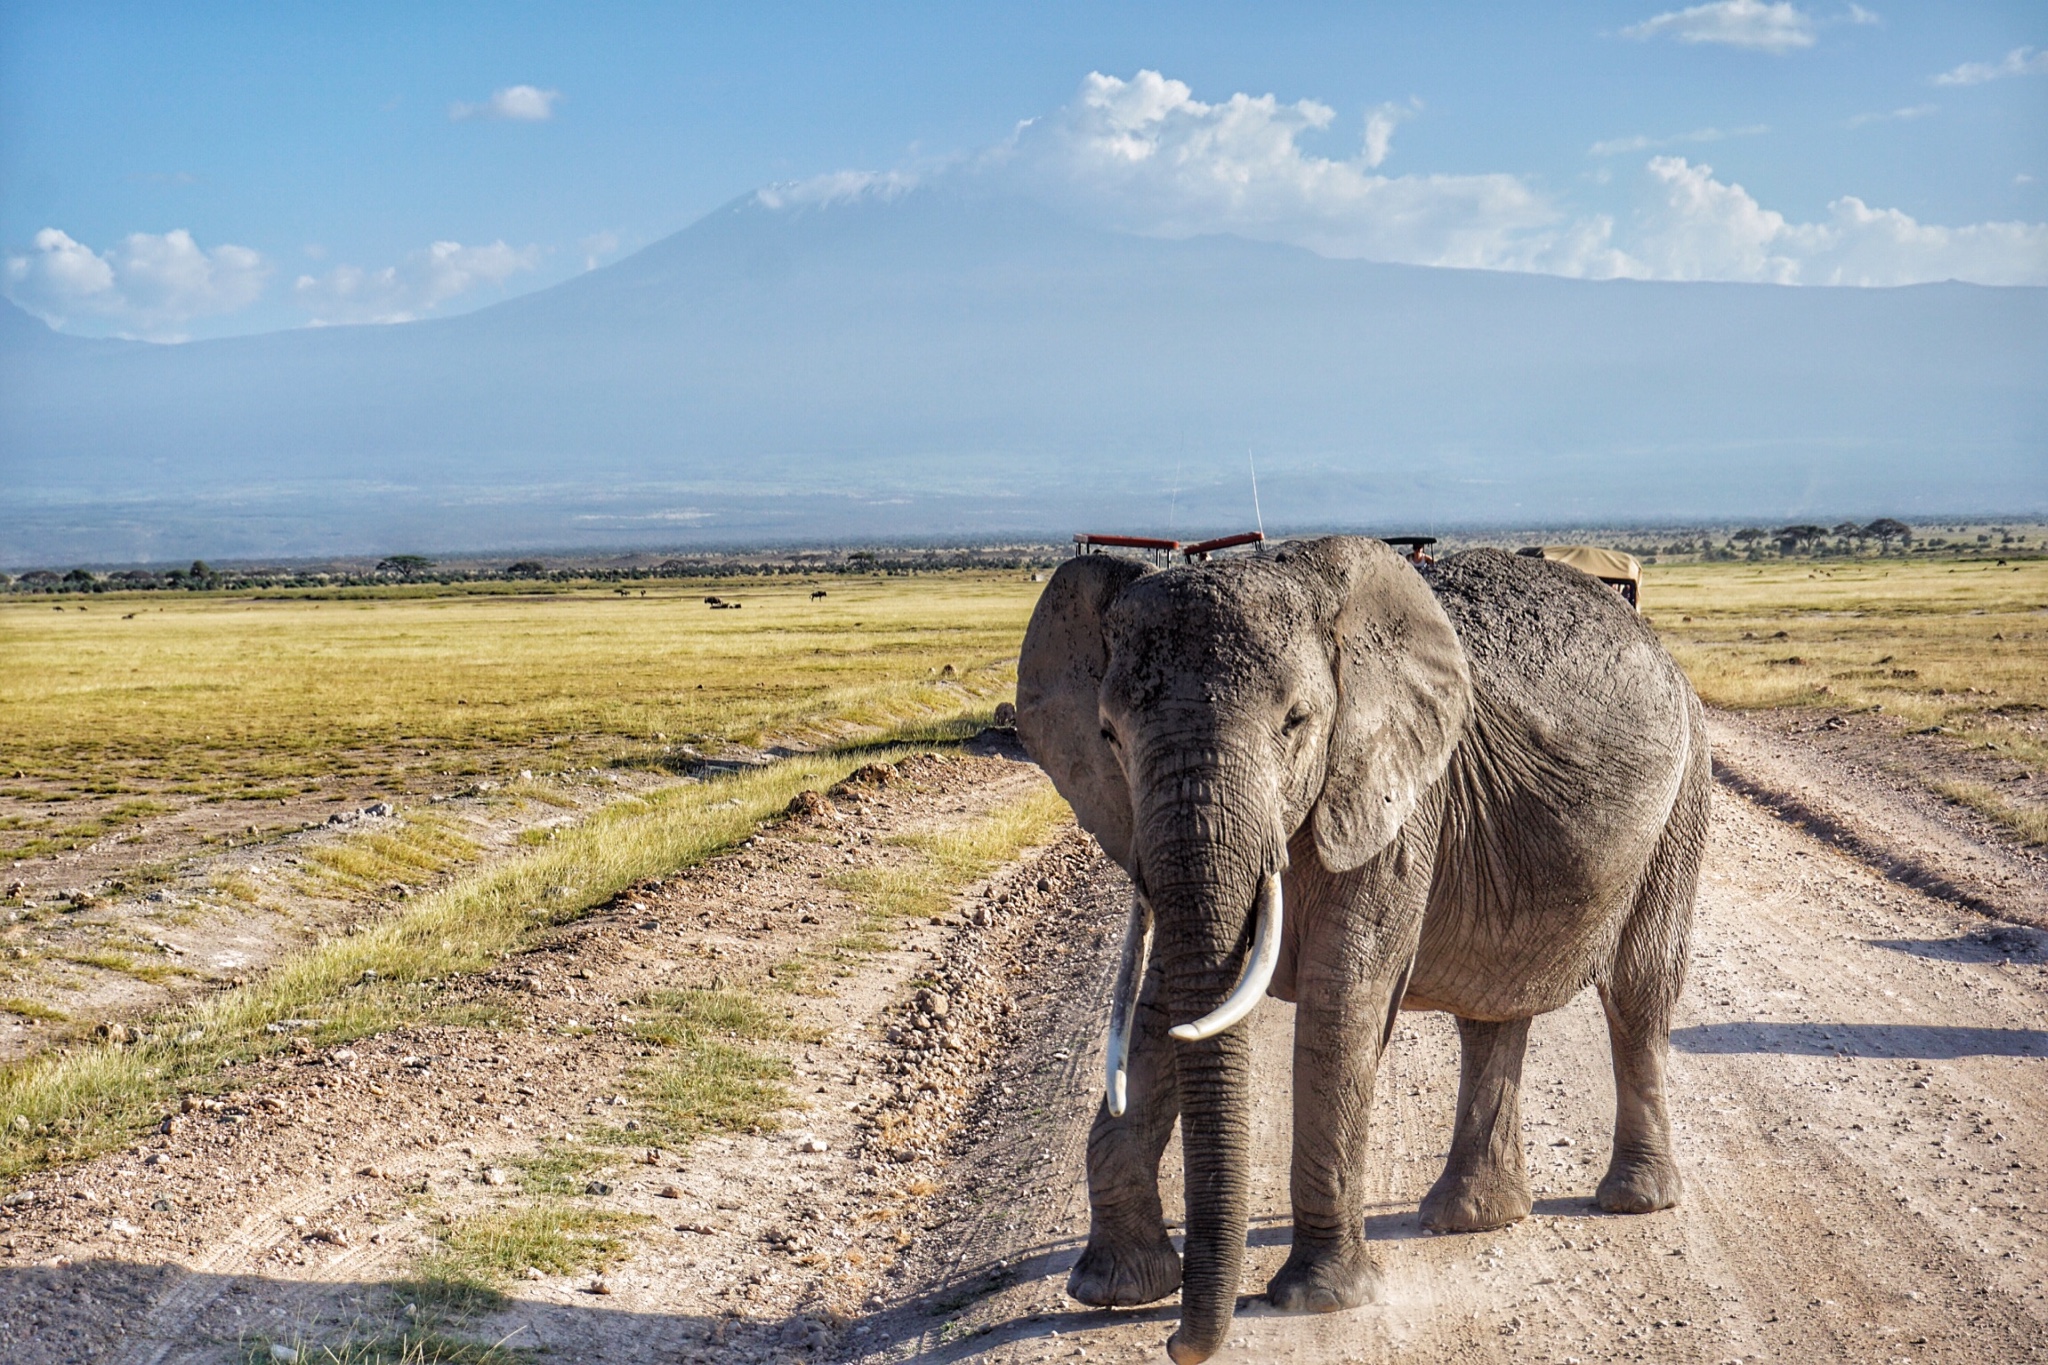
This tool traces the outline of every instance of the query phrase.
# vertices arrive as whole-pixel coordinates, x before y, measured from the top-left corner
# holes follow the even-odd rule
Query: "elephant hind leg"
[[[1523,1149],[1519,1110],[1522,1067],[1531,1020],[1488,1022],[1458,1018],[1461,1041],[1461,1079],[1453,1144],[1445,1169],[1420,1206],[1424,1226],[1439,1232],[1480,1232],[1502,1227],[1525,1218],[1531,1210],[1531,1197]]]
[[[1617,1213],[1646,1213],[1677,1205],[1683,1185],[1672,1148],[1667,1089],[1670,1019],[1685,978],[1698,865],[1707,827],[1708,782],[1703,735],[1696,742],[1697,759],[1649,867],[1620,941],[1611,977],[1599,989],[1608,1022],[1616,1087],[1616,1120],[1613,1156],[1596,1196],[1601,1209]]]

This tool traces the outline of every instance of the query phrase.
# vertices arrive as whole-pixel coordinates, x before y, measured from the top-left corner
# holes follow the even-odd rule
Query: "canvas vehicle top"
[[[1525,556],[1538,557],[1566,564],[1615,587],[1632,606],[1638,605],[1641,570],[1640,563],[1633,555],[1590,545],[1558,545],[1525,548],[1517,552]]]

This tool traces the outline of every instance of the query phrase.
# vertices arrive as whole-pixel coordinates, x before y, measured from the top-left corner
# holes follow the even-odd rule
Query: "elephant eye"
[[[1283,723],[1282,730],[1283,735],[1291,735],[1297,732],[1309,719],[1312,713],[1307,706],[1298,706],[1289,712]]]
[[[1113,746],[1117,745],[1119,741],[1116,735],[1112,729],[1106,726],[1100,730],[1100,735],[1105,741]]]

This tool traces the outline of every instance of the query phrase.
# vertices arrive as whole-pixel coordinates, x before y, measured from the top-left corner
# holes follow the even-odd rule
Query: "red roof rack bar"
[[[1263,543],[1265,539],[1262,531],[1250,531],[1194,543],[1183,547],[1183,552],[1191,559],[1208,554],[1213,551],[1249,544]]]
[[[1075,544],[1083,546],[1097,546],[1172,551],[1180,548],[1179,542],[1168,539],[1087,533],[1078,533],[1073,538]]]

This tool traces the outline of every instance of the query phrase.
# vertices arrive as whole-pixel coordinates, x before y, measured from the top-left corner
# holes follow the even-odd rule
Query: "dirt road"
[[[1530,1220],[1494,1235],[1429,1237],[1415,1213],[1447,1150],[1457,1074],[1455,1032],[1445,1016],[1405,1015],[1381,1079],[1374,1122],[1383,1154],[1370,1223],[1386,1285],[1383,1303],[1328,1318],[1281,1317],[1247,1297],[1223,1359],[1247,1361],[2025,1361],[2048,1357],[2048,934],[1988,919],[1895,882],[1722,787],[1701,892],[1692,973],[1674,1042],[1674,1108],[1689,1184],[1683,1208],[1649,1217],[1605,1217],[1590,1202],[1608,1155],[1612,1098],[1604,1024],[1591,994],[1535,1025],[1526,1072],[1525,1135],[1537,1200]],[[1028,1142],[1056,1156],[1003,1212],[962,1219],[933,1242],[960,1249],[950,1265],[934,1264],[927,1298],[891,1318],[890,1343],[862,1359],[1159,1360],[1176,1310],[1082,1311],[1060,1293],[1088,1221],[1080,1160],[1099,1074],[1098,1014],[1064,1042],[1078,1063],[1028,1105],[1055,1117]],[[1287,1255],[1290,1007],[1268,1000],[1254,1019],[1263,1089],[1256,1119],[1262,1142],[1245,1291],[1254,1296]],[[977,1162],[965,1183],[1001,1183],[1016,1143]],[[993,1280],[1010,1282],[955,1313],[930,1314]]]
[[[1370,1225],[1385,1280],[1383,1302],[1329,1318],[1279,1317],[1255,1297],[1287,1252],[1288,1006],[1268,1000],[1255,1015],[1263,1144],[1243,1305],[1225,1359],[1247,1361],[2024,1361],[2048,1357],[2048,936],[1921,890],[1939,841],[1921,840],[1906,875],[1722,785],[1674,1059],[1674,1111],[1689,1184],[1683,1208],[1638,1219],[1600,1215],[1589,1200],[1606,1160],[1612,1098],[1604,1029],[1590,996],[1533,1029],[1524,1117],[1537,1202],[1531,1219],[1494,1235],[1426,1237],[1414,1213],[1446,1150],[1456,1078],[1453,1028],[1439,1016],[1404,1015],[1378,1090],[1379,1165]],[[1121,880],[1072,835],[967,890],[954,913],[909,932],[808,1008],[823,1040],[791,1049],[805,1102],[780,1133],[711,1140],[618,1177],[598,1203],[648,1220],[603,1277],[536,1275],[460,1334],[575,1361],[1159,1360],[1177,1310],[1083,1311],[1060,1292],[1087,1226],[1081,1150],[1094,1104]],[[793,946],[842,931],[845,912],[816,891],[823,868],[900,857],[890,832],[969,820],[1037,780],[1023,765],[977,758],[924,769],[827,830],[792,828],[620,905],[468,988],[477,1002],[516,999],[524,1028],[449,1027],[357,1044],[347,1056],[288,1057],[247,1078],[245,1115],[205,1116],[118,1155],[30,1182],[0,1212],[0,1359],[23,1361],[238,1361],[269,1343],[359,1340],[406,1326],[403,1274],[440,1225],[523,1196],[485,1178],[629,1097],[641,1055],[610,1016],[647,985],[752,979]],[[950,996],[950,1019],[912,1027],[933,986]]]

